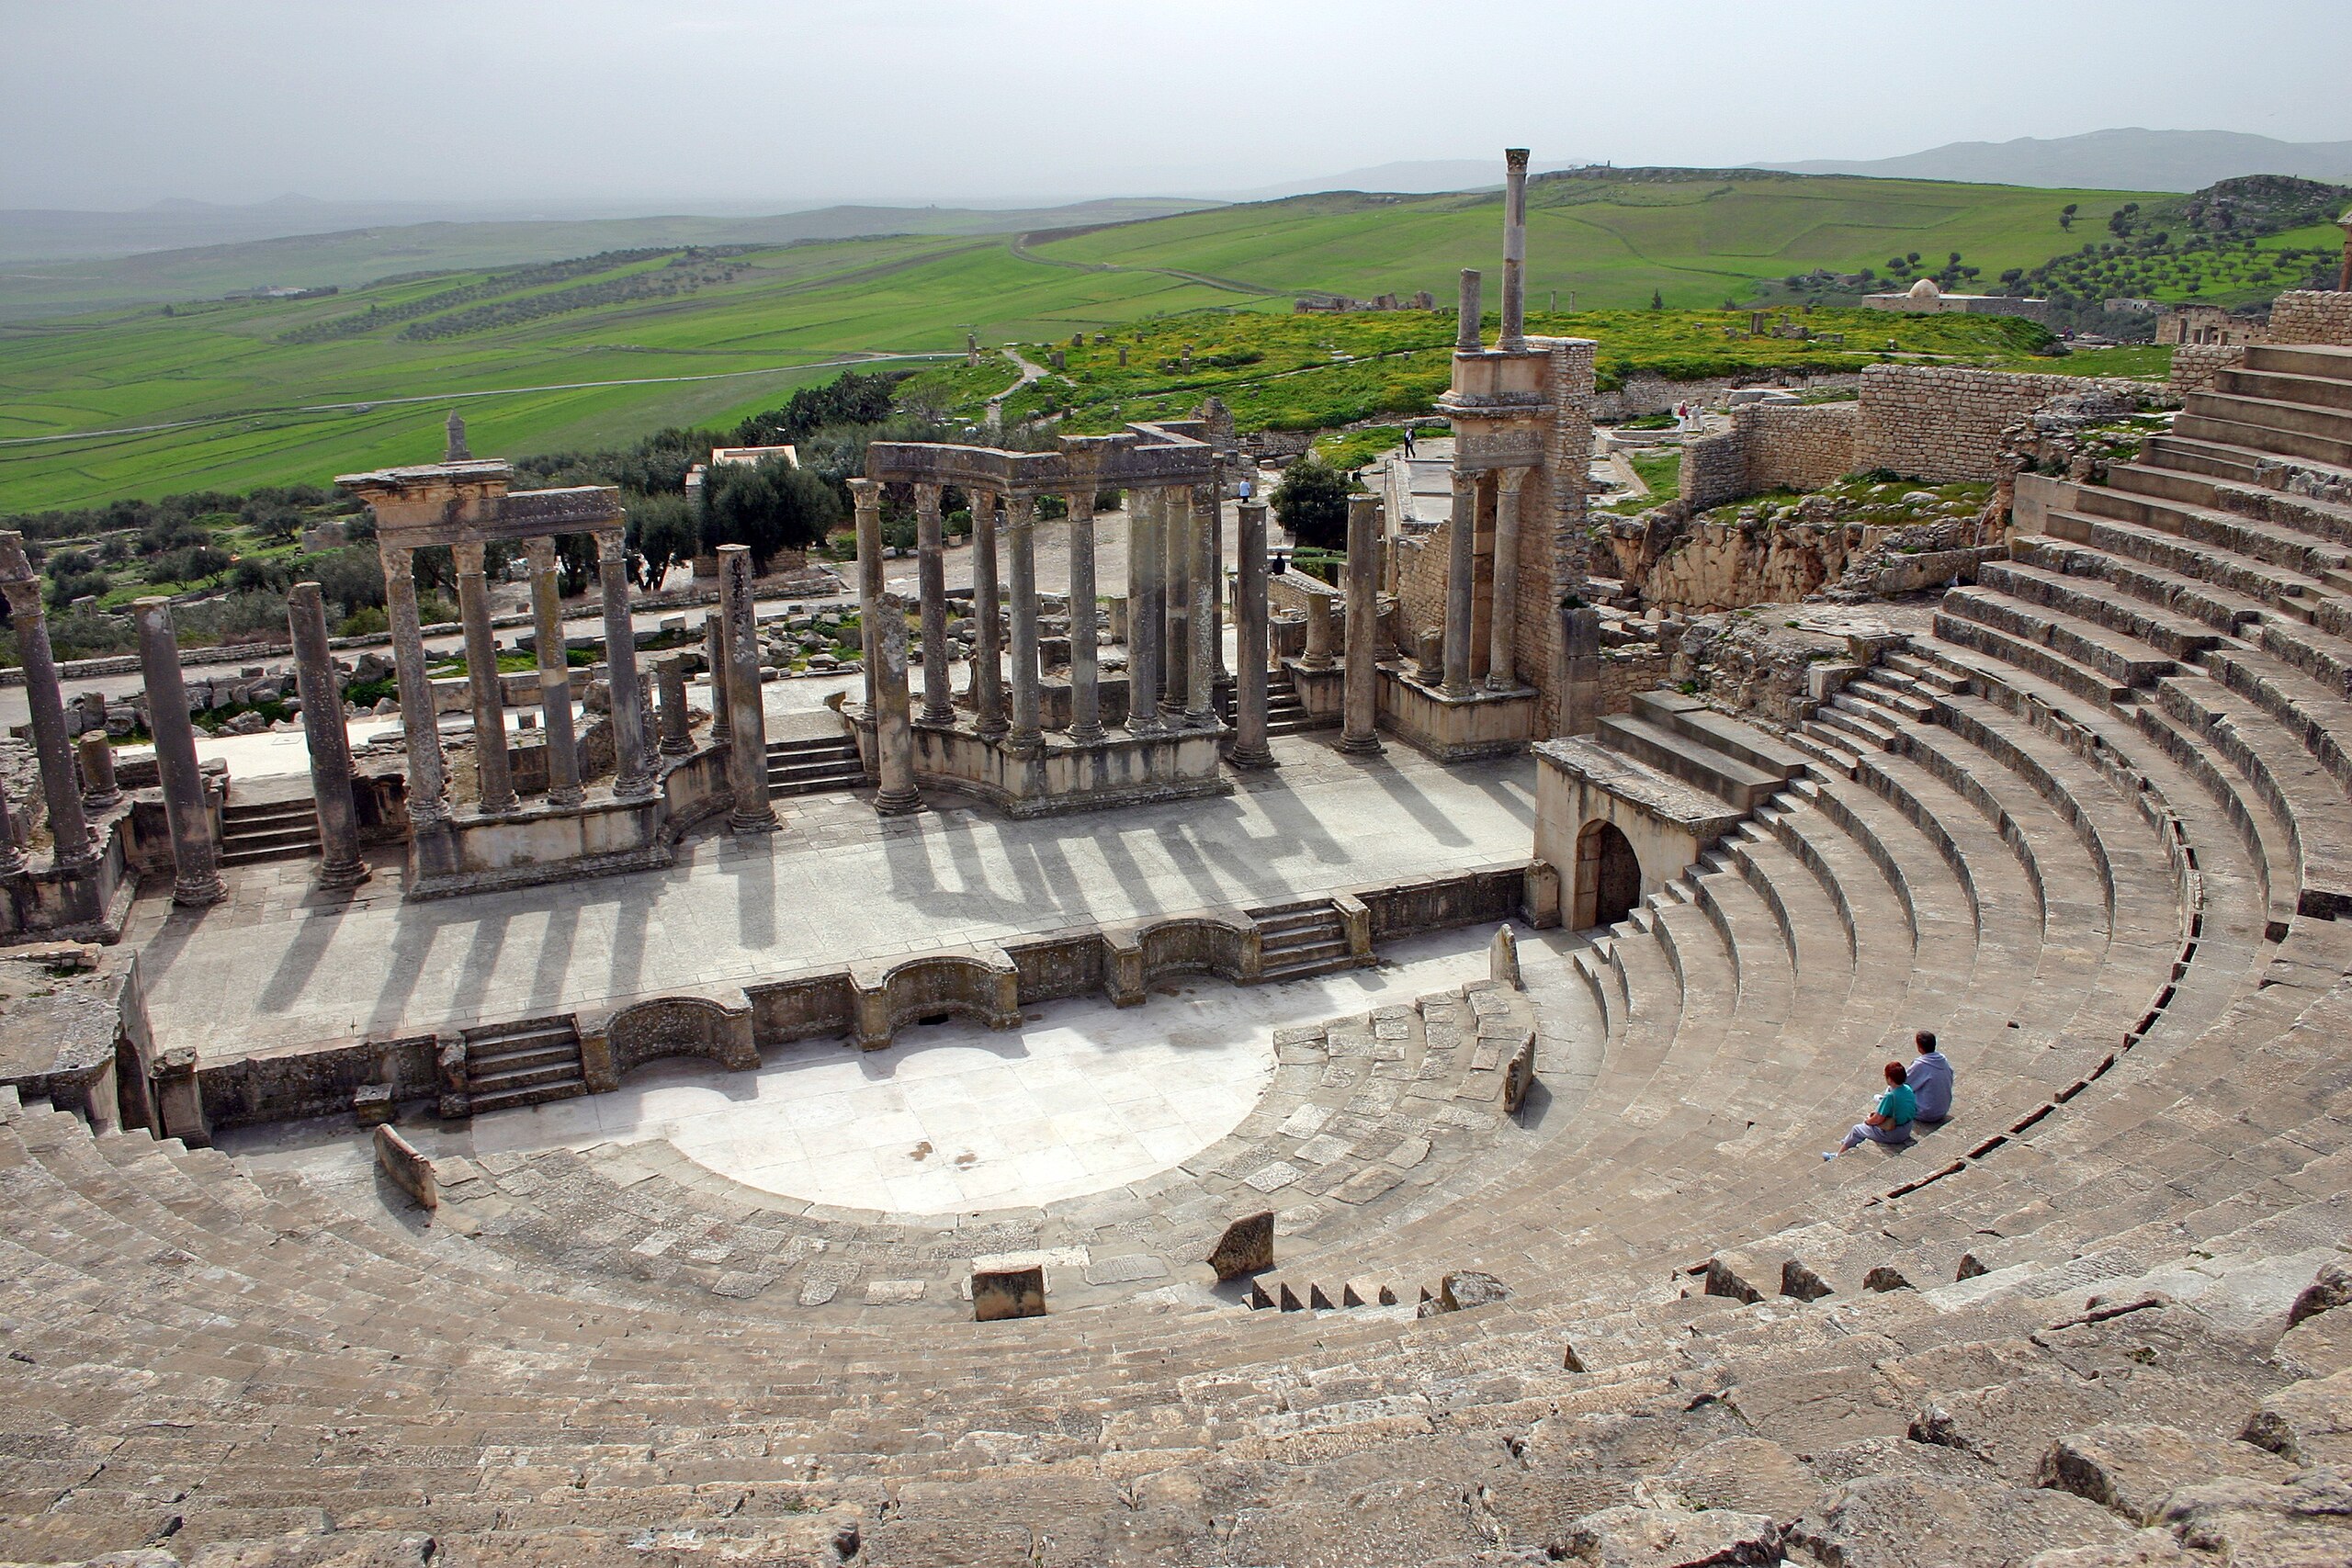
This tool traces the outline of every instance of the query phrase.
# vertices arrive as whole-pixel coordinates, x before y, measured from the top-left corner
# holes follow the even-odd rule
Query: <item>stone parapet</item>
[[[2058,396],[2105,389],[2137,399],[2151,393],[2147,384],[2124,378],[2098,378],[1923,366],[1879,365],[1867,367],[1863,374],[1853,468],[1859,470],[1884,470],[1933,483],[1997,480],[2001,476],[2001,439],[2006,427]]]

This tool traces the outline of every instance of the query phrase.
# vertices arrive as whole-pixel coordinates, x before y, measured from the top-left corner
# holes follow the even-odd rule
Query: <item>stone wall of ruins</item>
[[[1779,489],[1808,491],[1822,489],[1854,469],[1860,411],[1852,404],[1752,406],[1736,411],[1731,430],[1685,443],[1679,492],[1697,511],[1748,495]]]
[[[2243,366],[2246,348],[2241,344],[2193,344],[2176,347],[2171,363],[2169,389],[2176,398],[2213,389],[2219,371]]]
[[[1996,480],[2000,476],[2000,443],[2005,428],[2054,397],[2104,387],[2139,396],[2148,391],[2144,384],[2126,380],[1902,365],[1876,365],[1864,369],[1853,467],[1858,470],[1883,469],[1932,483]]]
[[[2274,344],[2312,344],[2352,346],[2352,293],[2295,289],[2280,294],[2273,304],[2267,340]]]

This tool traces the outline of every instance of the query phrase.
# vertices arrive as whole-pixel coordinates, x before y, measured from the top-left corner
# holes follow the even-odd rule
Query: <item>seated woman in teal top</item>
[[[1853,1126],[1840,1148],[1823,1152],[1823,1159],[1829,1160],[1867,1140],[1887,1145],[1899,1145],[1910,1142],[1912,1124],[1917,1114],[1917,1098],[1907,1082],[1905,1069],[1900,1062],[1887,1062],[1883,1072],[1888,1086],[1865,1121]]]

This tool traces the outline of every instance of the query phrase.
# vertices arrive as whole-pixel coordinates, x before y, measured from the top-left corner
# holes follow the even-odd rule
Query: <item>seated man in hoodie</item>
[[[1949,1119],[1951,1111],[1954,1078],[1953,1066],[1939,1048],[1935,1033],[1923,1030],[1915,1034],[1917,1055],[1907,1068],[1906,1080],[1917,1100],[1917,1121],[1938,1124]]]

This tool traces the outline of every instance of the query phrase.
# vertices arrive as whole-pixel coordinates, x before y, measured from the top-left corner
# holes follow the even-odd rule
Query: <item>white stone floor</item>
[[[270,1048],[401,1035],[684,993],[734,997],[744,983],[1044,932],[1208,909],[1231,909],[1524,861],[1532,851],[1534,762],[1526,757],[1447,769],[1394,744],[1385,757],[1351,760],[1308,736],[1276,740],[1281,769],[1238,777],[1233,796],[1021,822],[946,795],[916,818],[879,819],[860,795],[803,797],[778,803],[786,830],[742,840],[707,831],[689,840],[669,870],[404,905],[396,855],[377,856],[377,878],[348,898],[315,893],[309,861],[232,869],[230,900],[204,911],[175,910],[156,896],[142,900],[131,926],[159,1046],[192,1045],[211,1062]]]
[[[1250,988],[1193,976],[1127,1010],[1091,998],[1034,1007],[1020,1028],[998,1032],[967,1021],[904,1030],[888,1050],[863,1055],[834,1040],[770,1049],[756,1074],[728,1074],[696,1059],[657,1064],[633,1075],[618,1092],[477,1116],[469,1124],[402,1129],[429,1156],[514,1153],[662,1138],[713,1172],[785,1198],[902,1213],[934,1214],[1050,1203],[1125,1184],[1173,1166],[1219,1139],[1245,1117],[1272,1079],[1274,1030],[1452,989],[1486,975],[1492,927],[1474,927],[1396,944],[1380,967]],[[222,1148],[254,1162],[330,1178],[369,1162],[368,1138],[343,1119],[224,1134]]]

